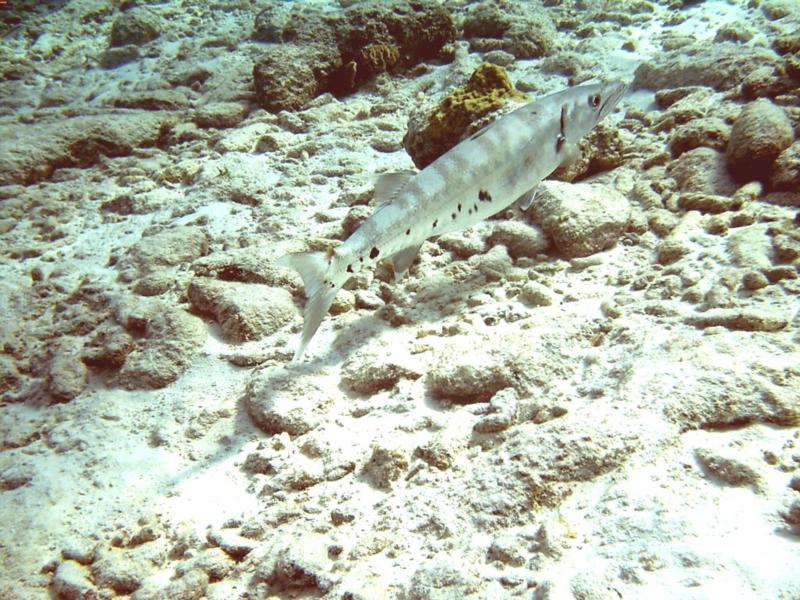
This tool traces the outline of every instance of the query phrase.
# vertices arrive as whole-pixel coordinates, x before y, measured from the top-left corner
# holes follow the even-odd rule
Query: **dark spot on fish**
[[[472,208],[469,208],[468,211],[468,215],[471,215],[472,213]]]
[[[491,202],[492,198],[488,191],[484,190],[480,190],[478,196],[480,201],[483,202]]]
[[[454,221],[455,220],[457,215],[455,214],[457,213],[451,213],[451,217]]]
[[[436,228],[438,224],[438,220],[434,220],[433,224],[433,228]]]
[[[335,284],[332,282],[331,281],[330,286],[333,290],[335,288]]]
[[[566,140],[566,138],[561,134],[560,133],[557,137],[556,142],[556,152],[560,152],[563,147]]]
[[[462,204],[459,203],[457,206],[457,209],[460,213],[462,209]]]
[[[364,258],[363,257],[359,257],[359,260],[362,264],[364,260]]]
[[[477,204],[475,204],[473,205],[473,209],[476,213],[478,212],[478,208]]]
[[[348,264],[347,269],[346,269],[348,273],[353,273],[353,271],[352,264]]]
[[[411,231],[410,229],[411,228],[407,229],[405,233],[407,234],[405,235],[410,235]]]
[[[379,253],[379,249],[376,247],[372,247],[372,248],[369,255],[370,259],[374,259],[378,257]]]

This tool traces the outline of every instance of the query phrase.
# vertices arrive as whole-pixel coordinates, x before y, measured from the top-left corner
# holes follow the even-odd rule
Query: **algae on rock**
[[[476,131],[486,123],[482,118],[504,107],[512,101],[528,102],[527,96],[515,89],[503,67],[492,64],[483,64],[472,73],[466,85],[449,93],[429,115],[417,115],[411,119],[408,132],[404,138],[403,143],[405,148],[418,168],[422,169],[455,145],[467,135]]]

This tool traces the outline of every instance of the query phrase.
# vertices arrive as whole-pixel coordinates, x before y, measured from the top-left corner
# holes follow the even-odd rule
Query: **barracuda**
[[[301,357],[325,316],[339,290],[352,276],[365,269],[372,269],[379,260],[391,260],[397,278],[403,275],[411,265],[422,243],[431,237],[466,228],[506,208],[520,199],[526,204],[530,203],[536,186],[561,165],[574,160],[579,140],[615,108],[627,89],[624,83],[616,80],[572,87],[529,103],[498,119],[460,143],[419,172],[392,173],[382,176],[376,185],[375,195],[380,207],[344,243],[329,252],[307,252],[290,254],[280,258],[277,264],[295,269],[303,279],[307,299],[301,339],[293,360]]]

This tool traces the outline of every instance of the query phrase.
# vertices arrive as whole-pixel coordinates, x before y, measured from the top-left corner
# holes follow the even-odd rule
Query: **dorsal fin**
[[[396,172],[382,173],[377,176],[374,188],[374,197],[378,207],[390,203],[417,172],[409,170]]]

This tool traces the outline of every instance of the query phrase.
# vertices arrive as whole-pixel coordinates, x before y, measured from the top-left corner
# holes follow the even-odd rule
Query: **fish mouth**
[[[600,108],[601,119],[611,113],[625,94],[626,94],[629,88],[629,84],[622,81],[617,80],[606,82],[604,86],[604,94],[605,100]]]

